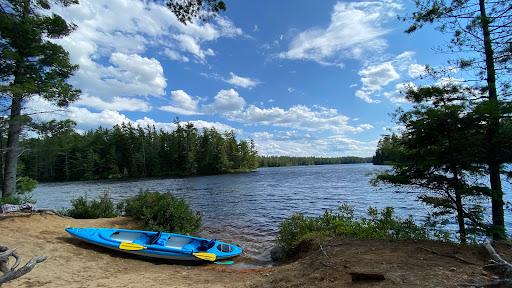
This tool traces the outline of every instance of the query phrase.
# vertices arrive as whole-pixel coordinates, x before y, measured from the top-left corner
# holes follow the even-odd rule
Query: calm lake
[[[385,166],[376,166],[369,164],[336,165],[262,168],[253,173],[195,177],[180,179],[159,179],[128,181],[110,181],[47,183],[40,183],[33,194],[38,207],[58,209],[69,207],[71,199],[86,194],[91,198],[95,198],[105,191],[109,192],[113,200],[118,201],[135,194],[142,189],[170,192],[187,200],[192,207],[202,213],[204,226],[204,236],[241,244],[245,248],[247,256],[264,261],[269,260],[269,251],[273,244],[279,223],[295,212],[301,212],[307,215],[319,215],[326,209],[336,209],[342,202],[354,206],[357,214],[364,213],[369,206],[380,208],[388,206],[394,207],[397,214],[404,217],[411,215],[418,221],[422,221],[428,212],[428,208],[417,201],[417,191],[383,186],[374,187],[370,185],[371,174],[389,168]],[[510,201],[510,183],[504,182],[506,200]],[[512,221],[508,208],[506,214],[507,227],[512,227]]]

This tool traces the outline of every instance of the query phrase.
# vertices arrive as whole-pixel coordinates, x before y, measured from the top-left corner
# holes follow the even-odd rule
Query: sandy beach
[[[112,227],[137,228],[129,218],[96,219],[84,220],[42,214],[35,214],[27,216],[5,217],[0,218],[0,245],[16,248],[24,263],[33,256],[40,255],[49,256],[47,260],[38,266],[30,273],[3,286],[7,288],[22,287],[353,287],[454,287],[459,283],[470,283],[474,281],[484,281],[492,278],[481,268],[489,261],[485,252],[482,248],[462,248],[446,244],[426,241],[414,242],[397,242],[370,240],[348,240],[327,244],[320,250],[311,252],[290,263],[273,267],[246,269],[214,264],[194,266],[158,261],[147,260],[87,244],[71,237],[63,229],[67,227]],[[364,271],[384,273],[386,280],[377,282],[352,283],[349,273],[353,271]],[[509,246],[502,244],[496,248],[509,259],[512,254]],[[465,263],[450,256],[456,256],[468,261]]]

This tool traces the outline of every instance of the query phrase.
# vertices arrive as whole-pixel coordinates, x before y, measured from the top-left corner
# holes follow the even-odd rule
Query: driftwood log
[[[0,277],[0,286],[5,283],[12,280],[20,277],[28,273],[38,264],[46,260],[48,258],[45,256],[38,256],[34,257],[27,262],[22,268],[16,269],[21,263],[21,257],[16,253],[16,249],[10,249],[4,246],[0,246],[0,272],[4,273]],[[9,268],[9,260],[12,256],[16,262]]]

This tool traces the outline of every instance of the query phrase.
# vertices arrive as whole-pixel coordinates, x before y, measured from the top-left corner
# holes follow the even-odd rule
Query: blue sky
[[[390,114],[399,106],[408,107],[400,92],[414,84],[416,78],[423,74],[424,64],[443,65],[443,55],[432,52],[436,45],[442,45],[441,35],[428,28],[411,35],[403,33],[408,24],[398,21],[396,16],[411,13],[411,1],[388,0],[374,1],[227,1],[228,11],[208,23],[195,23],[184,26],[165,8],[150,1],[128,0],[81,0],[79,5],[66,8],[55,8],[55,12],[77,25],[77,30],[67,37],[56,41],[69,51],[72,62],[81,66],[70,82],[83,90],[82,98],[64,111],[39,114],[40,120],[71,118],[77,122],[79,129],[86,130],[100,126],[107,127],[123,122],[132,122],[139,125],[153,125],[172,131],[174,118],[193,122],[198,128],[215,127],[221,130],[235,129],[241,139],[253,138],[262,155],[331,156],[371,156],[381,135],[394,126]],[[30,111],[54,111],[56,107],[35,96],[26,105]]]

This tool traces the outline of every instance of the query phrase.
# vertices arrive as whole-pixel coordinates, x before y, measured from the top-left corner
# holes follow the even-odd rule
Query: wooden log
[[[385,280],[385,276],[384,275],[380,273],[370,272],[350,272],[349,274],[351,275],[352,281],[352,282],[361,281],[381,281]]]

